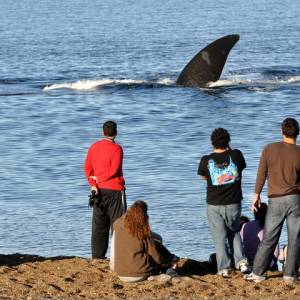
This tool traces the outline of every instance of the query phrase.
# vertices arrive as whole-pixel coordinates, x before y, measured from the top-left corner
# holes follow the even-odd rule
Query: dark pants
[[[99,189],[100,202],[100,206],[93,205],[92,234],[91,242],[92,252],[92,258],[100,259],[105,258],[106,253],[108,248],[109,235],[109,231],[114,222],[125,213],[127,207],[126,202],[126,198],[125,191],[121,191],[104,189]]]
[[[164,260],[168,262],[166,265],[160,265],[158,264],[151,258],[153,268],[151,272],[152,275],[157,275],[161,273],[165,273],[167,269],[171,266],[171,263],[174,257],[174,253],[173,255],[162,243],[158,241],[154,241],[156,250]]]
[[[155,245],[156,249],[162,257],[164,257],[167,261],[171,262],[174,257],[174,254],[173,254],[161,243],[157,241],[155,241]]]

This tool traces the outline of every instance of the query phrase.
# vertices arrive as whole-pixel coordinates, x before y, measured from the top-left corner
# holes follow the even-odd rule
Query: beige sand
[[[283,282],[280,272],[269,273],[269,279],[261,283],[253,283],[245,282],[240,272],[233,273],[231,277],[226,279],[210,274],[204,274],[209,271],[206,264],[187,259],[181,259],[179,265],[181,274],[189,277],[173,278],[167,281],[148,281],[132,284],[122,283],[109,269],[108,260],[94,260],[75,257],[61,257],[47,258],[31,255],[13,254],[15,255],[0,255],[0,299],[84,299],[188,299],[300,299],[300,284],[287,284]]]

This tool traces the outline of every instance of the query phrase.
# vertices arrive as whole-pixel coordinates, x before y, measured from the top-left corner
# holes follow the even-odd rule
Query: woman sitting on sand
[[[171,271],[175,272],[177,257],[169,252],[161,243],[154,239],[153,235],[151,232],[148,220],[147,205],[144,201],[136,201],[127,211],[127,212],[114,223],[114,232],[112,242],[111,260],[110,264],[111,268],[119,277],[122,281],[131,282],[135,282],[145,280],[151,275],[155,275],[165,271],[169,268],[168,272],[171,273]]]

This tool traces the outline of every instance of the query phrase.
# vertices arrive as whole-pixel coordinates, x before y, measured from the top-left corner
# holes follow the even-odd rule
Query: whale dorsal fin
[[[177,85],[191,87],[205,87],[209,82],[213,82],[217,81],[220,77],[227,58],[230,51],[239,39],[239,35],[227,35],[213,42],[200,51],[197,55],[195,55],[189,63],[185,67],[179,76],[176,82]]]

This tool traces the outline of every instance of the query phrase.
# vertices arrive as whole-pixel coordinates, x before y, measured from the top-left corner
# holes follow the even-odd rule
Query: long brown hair
[[[125,228],[126,228],[130,235],[136,238],[141,241],[151,237],[151,233],[149,224],[148,219],[147,209],[147,205],[144,201],[140,200],[138,200],[128,209],[125,215],[124,224]]]

